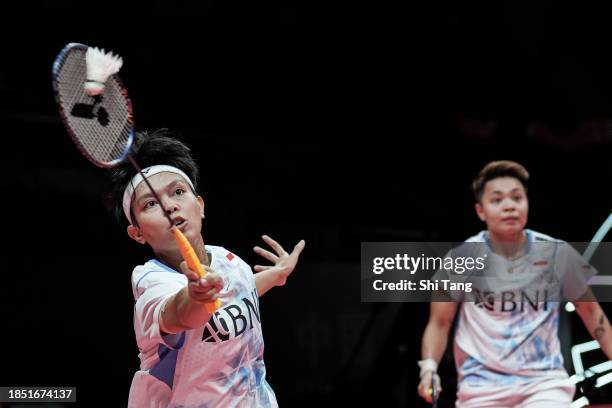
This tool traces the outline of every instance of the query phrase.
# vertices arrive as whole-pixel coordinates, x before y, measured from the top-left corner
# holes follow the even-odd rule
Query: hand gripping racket
[[[112,168],[127,158],[141,175],[157,201],[168,221],[181,253],[189,268],[198,273],[201,277],[205,277],[205,272],[194,250],[184,235],[174,224],[169,214],[161,206],[161,201],[131,153],[134,130],[134,120],[131,101],[125,87],[116,74],[122,63],[119,58],[79,43],[70,43],[63,48],[54,61],[52,72],[55,96],[61,118],[70,136],[81,153],[96,166],[104,168]],[[211,314],[221,305],[218,298],[214,303],[205,304],[206,310]],[[103,59],[96,72],[88,62],[92,58]],[[209,262],[204,251],[205,263]]]
[[[432,375],[432,385],[431,390],[432,404],[432,408],[437,408],[438,396],[438,390],[436,378],[434,372],[434,375]]]

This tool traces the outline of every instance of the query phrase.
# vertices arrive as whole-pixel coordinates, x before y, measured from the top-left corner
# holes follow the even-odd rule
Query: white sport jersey
[[[238,257],[222,247],[206,246],[206,250],[211,253],[211,268],[221,275],[226,284],[220,294],[221,306],[205,326],[176,334],[160,336],[159,315],[166,301],[189,283],[184,275],[155,260],[151,260],[135,268],[132,275],[132,286],[135,300],[134,325],[141,364],[132,381],[128,406],[132,408],[154,408],[277,407],[275,395],[265,378],[266,372],[263,357],[264,345],[261,327],[258,300],[254,277],[250,267]]]
[[[460,302],[460,312],[455,334],[454,351],[459,386],[482,387],[516,385],[539,379],[567,378],[563,363],[558,336],[559,310],[558,296],[544,296],[541,291],[538,299],[525,297],[520,291],[504,291],[502,280],[496,280],[502,287],[493,288],[495,302],[485,295],[472,302]],[[488,262],[503,273],[510,271],[516,276],[537,276],[553,269],[557,279],[557,288],[566,299],[576,299],[586,292],[588,279],[596,273],[569,244],[530,230],[526,230],[529,244],[526,254],[513,262],[498,255],[487,245]],[[483,231],[470,239],[465,242],[488,242],[487,232]]]

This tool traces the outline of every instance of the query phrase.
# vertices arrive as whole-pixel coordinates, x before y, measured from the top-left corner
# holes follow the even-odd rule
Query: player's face
[[[500,177],[488,181],[485,185],[481,201],[476,204],[476,210],[480,219],[485,222],[490,233],[506,239],[512,239],[521,235],[524,228],[527,222],[528,214],[528,199],[523,185],[518,179],[511,177]]]
[[[196,242],[201,233],[202,219],[204,215],[204,203],[202,198],[194,194],[189,185],[183,177],[174,173],[162,172],[147,178],[161,200],[163,208],[170,213],[171,218],[175,224],[191,242]],[[132,212],[138,224],[136,234],[129,234],[136,240],[142,243],[148,243],[156,253],[178,250],[174,237],[170,229],[170,225],[159,204],[144,181],[136,187],[132,204]]]

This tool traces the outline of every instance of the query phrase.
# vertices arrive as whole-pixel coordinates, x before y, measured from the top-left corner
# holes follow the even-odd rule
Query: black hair
[[[527,184],[530,176],[526,168],[517,162],[506,160],[500,161],[493,161],[484,166],[472,183],[472,191],[477,202],[481,201],[484,188],[487,182],[493,179],[501,177],[511,177],[515,178],[521,182],[526,192],[527,190]]]
[[[132,150],[132,154],[142,169],[155,165],[170,165],[182,170],[192,181],[196,195],[198,190],[199,169],[191,153],[191,149],[183,142],[178,139],[176,133],[164,128],[153,131],[144,131],[136,132]],[[106,198],[108,209],[118,222],[126,226],[128,222],[123,211],[123,196],[126,186],[137,173],[137,171],[130,162],[126,159],[116,167],[110,170],[110,184]]]

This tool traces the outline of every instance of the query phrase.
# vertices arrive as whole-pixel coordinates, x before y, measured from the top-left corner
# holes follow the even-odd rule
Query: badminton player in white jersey
[[[457,408],[561,408],[570,406],[575,390],[564,369],[557,332],[559,315],[559,302],[544,302],[519,306],[497,300],[493,302],[431,302],[430,317],[422,339],[419,395],[431,403],[430,388],[434,380],[440,388],[440,378],[435,371],[446,348],[449,331],[455,315],[459,310],[453,350],[458,374]],[[562,289],[564,297],[585,300],[576,302],[577,311],[588,330],[599,343],[606,356],[612,360],[612,331],[608,320],[598,303],[589,296],[588,279],[595,272],[567,243],[525,228],[528,216],[528,201],[526,189],[529,174],[521,164],[509,161],[499,161],[486,164],[473,183],[476,213],[481,220],[486,223],[487,229],[468,239],[467,242],[486,242],[490,260],[526,274],[537,272],[533,269],[554,261],[542,249],[554,245],[558,249],[555,253],[557,264],[561,264],[563,279]],[[550,242],[552,245],[538,245],[533,242]]]
[[[197,192],[198,168],[187,146],[163,129],[150,134],[138,133],[134,145],[134,153],[146,176],[160,197],[161,203],[157,202],[142,179],[128,163],[113,170],[111,195],[115,214],[120,220],[127,220],[127,234],[137,242],[151,246],[155,258],[135,268],[132,274],[132,287],[135,300],[134,313],[134,328],[140,355],[140,370],[135,373],[130,390],[128,407],[132,408],[277,407],[275,394],[267,382],[263,354],[264,347],[258,298],[275,286],[283,285],[294,268],[305,243],[301,240],[290,254],[271,238],[264,236],[264,240],[272,247],[275,253],[256,247],[255,251],[274,264],[254,267],[259,273],[253,274],[250,267],[236,255],[221,246],[205,245],[201,232],[205,202]],[[174,223],[188,239],[199,257],[207,274],[202,279],[185,265],[160,205],[169,213]],[[209,313],[203,305],[218,300],[222,303],[215,313]]]

